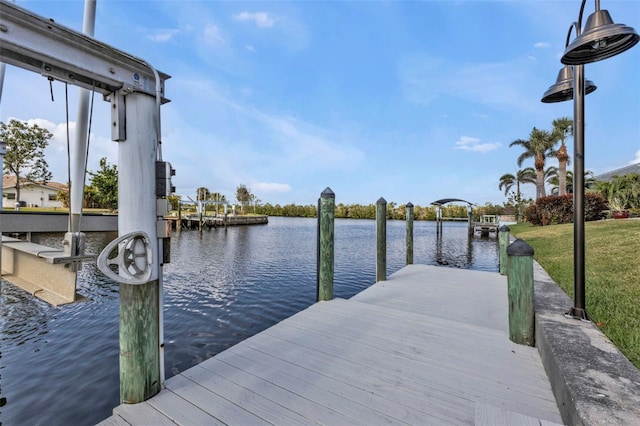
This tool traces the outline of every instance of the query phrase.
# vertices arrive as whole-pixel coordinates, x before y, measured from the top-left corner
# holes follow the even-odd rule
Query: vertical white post
[[[157,112],[154,97],[138,93],[126,95],[126,117],[127,137],[126,141],[118,143],[118,226],[119,236],[136,231],[144,231],[156,244],[156,174],[157,132],[156,128]],[[159,274],[158,253],[157,249],[153,247],[153,271],[150,280],[156,280]]]
[[[70,208],[70,232],[80,232],[80,220],[82,213],[82,207],[84,191],[85,177],[85,167],[87,159],[88,123],[90,92],[86,89],[78,88],[78,108],[77,113],[75,143],[72,147],[71,160],[70,167],[71,171]],[[94,35],[96,7],[96,0],[85,0],[85,5],[83,23],[83,33],[90,36]]]
[[[154,97],[138,93],[131,93],[126,96],[126,141],[118,143],[118,183],[119,205],[118,232],[120,236],[135,231],[145,232],[149,237],[152,255],[151,275],[147,284],[140,285],[120,284],[120,393],[121,401],[127,403],[136,403],[146,400],[160,391],[161,383],[160,351],[161,291],[160,245],[157,238],[156,169],[159,112]]]

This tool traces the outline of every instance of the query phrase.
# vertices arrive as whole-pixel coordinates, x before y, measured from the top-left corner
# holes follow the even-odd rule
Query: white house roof
[[[57,182],[53,182],[41,183],[37,182],[27,181],[23,179],[21,182],[22,186],[30,184],[43,187],[52,190],[56,191],[67,190],[67,185]],[[10,189],[16,187],[16,180],[15,176],[7,175],[3,175],[3,189]]]
[[[599,175],[594,177],[594,179],[600,181],[604,181],[611,180],[615,176],[623,176],[630,173],[635,174],[640,174],[640,163],[636,163],[628,166],[624,167],[608,172]]]

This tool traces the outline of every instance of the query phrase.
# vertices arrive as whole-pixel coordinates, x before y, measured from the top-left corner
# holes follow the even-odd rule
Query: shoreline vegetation
[[[297,205],[293,204],[283,205],[267,203],[259,206],[245,206],[244,214],[239,207],[235,210],[237,215],[262,215],[284,217],[317,217],[317,205]],[[335,209],[335,218],[376,219],[376,203],[366,205],[337,203]],[[467,220],[467,205],[444,205],[442,209],[442,220]],[[473,213],[476,218],[482,215],[502,215],[510,213],[503,206],[488,204],[480,206],[473,206]],[[436,220],[436,206],[424,206],[414,205],[414,220]],[[387,219],[400,220],[406,220],[406,204],[399,205],[393,202],[387,202]],[[21,207],[20,212],[47,212],[68,213],[69,209],[65,207],[59,208],[47,208]],[[107,209],[100,209],[84,208],[83,213],[118,213]],[[182,208],[182,215],[196,213],[195,205]],[[203,213],[205,215],[215,215],[215,205],[207,205]],[[217,215],[225,215],[221,205]],[[171,212],[173,216],[177,215],[177,208],[173,208]],[[14,208],[4,208],[4,211],[14,211]]]
[[[590,318],[636,367],[640,369],[640,263],[638,258],[640,251],[640,219],[624,219],[586,222],[585,237],[586,310]],[[542,227],[529,224],[509,225],[511,234],[524,240],[534,248],[534,258],[549,274],[571,299],[573,299],[573,224],[551,225]]]

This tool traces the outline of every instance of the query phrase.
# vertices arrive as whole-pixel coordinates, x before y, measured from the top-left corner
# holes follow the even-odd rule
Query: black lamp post
[[[600,10],[600,0],[595,0],[595,12],[588,17],[584,33],[580,30],[586,0],[582,0],[578,20],[572,24],[567,35],[566,48],[561,61],[565,66],[558,75],[557,81],[545,92],[541,101],[547,103],[559,102],[574,99],[574,105],[574,216],[574,305],[566,315],[579,319],[588,320],[585,299],[585,241],[584,206],[584,96],[597,88],[592,82],[584,79],[584,64],[594,62],[611,57],[629,49],[640,41],[640,37],[633,28],[620,24],[614,24],[607,10]],[[569,45],[569,41],[572,28],[576,29],[576,39]],[[573,74],[572,83],[569,77]],[[573,66],[573,73],[569,67]]]

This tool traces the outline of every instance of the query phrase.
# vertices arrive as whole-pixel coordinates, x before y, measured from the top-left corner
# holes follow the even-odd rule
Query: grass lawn
[[[591,319],[630,360],[636,367],[640,368],[640,220],[633,219],[587,222],[585,226],[586,239],[585,243],[586,309]],[[554,225],[541,227],[528,224],[509,225],[512,234],[527,241],[535,250],[534,258],[573,300],[573,224]]]

